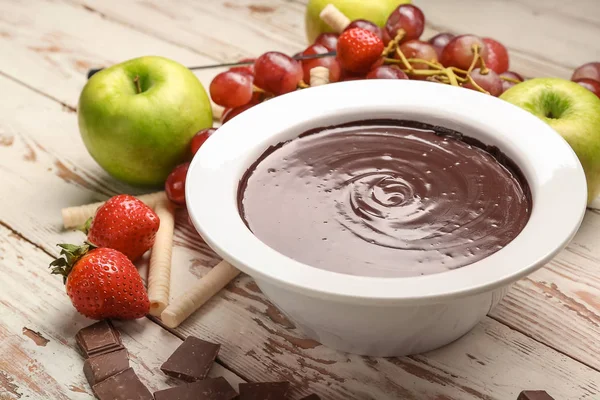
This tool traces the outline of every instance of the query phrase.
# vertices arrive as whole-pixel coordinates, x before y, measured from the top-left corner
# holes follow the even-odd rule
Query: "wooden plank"
[[[145,34],[104,18],[99,14],[79,6],[59,0],[41,2],[33,0],[26,0],[17,2],[5,1],[0,3],[0,53],[10,56],[10,62],[1,63],[0,72],[12,77],[35,89],[71,107],[76,107],[80,91],[85,83],[87,71],[91,68],[107,66],[136,57],[147,55],[159,55],[170,58],[188,66],[192,65],[213,64],[216,60]],[[219,70],[199,71],[197,75],[206,86]]]
[[[389,361],[349,356],[335,352],[304,338],[257,290],[248,277],[243,277],[210,302],[181,327],[179,334],[192,334],[224,343],[220,361],[252,380],[289,379],[294,382],[297,396],[315,389],[329,399],[370,398],[370,393],[381,398],[420,398],[426,396],[451,399],[490,398],[506,398],[527,387],[543,387],[569,399],[570,384],[577,386],[572,393],[577,395],[598,390],[592,383],[600,378],[596,372],[524,336],[488,319],[474,331],[456,344],[425,356]],[[101,188],[109,192],[117,189],[112,181],[85,155],[82,144],[73,139],[78,134],[73,112],[63,111],[61,106],[5,78],[0,78],[0,89],[5,95],[0,98],[0,132],[6,145],[0,148],[0,168],[7,193],[13,194],[10,199],[4,196],[0,198],[0,219],[32,240],[42,243],[47,251],[54,252],[53,243],[81,239],[77,233],[62,233],[59,228],[61,207],[84,202],[91,197],[97,197]],[[177,227],[172,296],[179,294],[218,260],[187,223],[186,213],[179,213]],[[31,324],[26,326],[45,333],[47,328]],[[527,373],[537,368],[542,371],[532,379]],[[61,132],[61,134],[40,134],[39,125],[44,127],[44,132]],[[529,349],[527,354],[521,355],[523,344]],[[485,368],[467,354],[485,363]],[[39,265],[36,261],[27,257],[28,263]],[[39,201],[40,193],[44,193],[44,204]],[[56,168],[57,160],[66,167]],[[44,293],[36,288],[30,293]]]
[[[569,247],[561,253],[545,267],[517,283],[509,292],[507,296],[491,314],[496,319],[554,348],[562,351],[600,371],[600,342],[588,339],[600,337],[600,274],[598,270],[600,263],[600,220],[598,212],[588,211],[579,232]]]
[[[487,18],[480,18],[490,9],[510,13],[512,21],[520,21],[519,25],[525,27],[543,25],[545,30],[573,24],[573,19],[590,17],[600,4],[593,1],[583,1],[580,7],[572,7],[563,2],[542,3],[531,0],[522,0],[518,2],[465,2],[458,4],[432,0],[424,0],[417,3],[424,9],[429,24],[423,37],[429,37],[441,30],[460,32],[470,31],[494,37],[509,45],[515,69],[528,75],[555,75],[568,77],[573,66],[586,61],[589,50],[600,49],[596,42],[592,43],[593,34],[584,35],[586,29],[595,29],[594,24],[584,24],[580,33],[578,40],[588,51],[584,54],[574,53],[574,61],[569,50],[547,61],[539,61],[540,51],[568,45],[570,40],[568,36],[559,37],[543,35],[535,36],[535,40],[524,40],[505,24],[506,19],[495,18],[496,24],[489,24]],[[197,40],[198,35],[203,37],[208,33],[201,28],[216,18],[237,18],[238,13],[244,15],[245,23],[235,29],[224,29],[223,37],[235,41],[235,33],[239,28],[246,35],[253,25],[273,32],[290,40],[304,41],[302,22],[298,22],[304,9],[304,0],[294,3],[284,3],[274,0],[260,2],[266,12],[256,13],[252,7],[256,4],[252,0],[236,2],[232,12],[233,4],[214,1],[210,2],[182,2],[182,6],[168,11],[158,1],[130,2],[124,7],[118,7],[111,1],[85,0],[86,5],[108,17],[200,52],[205,52],[211,41]],[[577,293],[583,291],[567,280],[554,293],[561,290],[562,298],[549,306],[547,298],[550,292],[531,282],[540,276],[541,282],[556,286],[556,281],[564,279],[560,275],[547,276],[557,263],[553,263],[547,268],[518,284],[506,300],[493,315],[499,320],[598,368],[600,364],[596,355],[600,353],[598,345],[581,340],[573,342],[573,338],[585,338],[584,332],[591,335],[598,335],[598,326],[570,311],[570,299],[579,297]],[[591,273],[593,265],[583,263],[584,267],[578,267],[586,259],[572,260],[576,255],[566,252],[561,257],[570,258],[570,263],[575,265],[573,274]],[[565,312],[578,321],[578,329],[558,329],[552,321],[554,314],[557,322],[564,318]],[[539,327],[531,324],[531,314],[541,307],[552,307],[547,313],[549,321],[542,321]],[[594,236],[593,229],[586,229],[587,234],[580,233],[571,247],[582,248],[580,242],[593,241]],[[584,301],[587,312],[600,316],[600,311],[588,293],[584,292],[583,296],[593,301]],[[245,56],[253,56],[254,47],[247,52],[239,54],[232,51],[233,57],[225,55],[221,59],[229,61]],[[448,18],[449,7],[462,9],[456,17]],[[588,215],[582,229],[594,224],[596,217]],[[538,16],[551,14],[552,25],[540,20]],[[591,292],[598,288],[597,281],[588,284]],[[564,66],[563,54],[569,54],[569,66]],[[566,9],[571,18],[558,18]],[[532,308],[530,296],[534,296],[536,306]],[[273,49],[280,50],[279,43],[272,43]],[[512,302],[516,304],[508,310],[506,306]],[[559,46],[552,46],[557,39],[561,42]],[[561,313],[555,314],[555,308],[563,309]],[[519,46],[526,46],[527,55]]]
[[[159,0],[123,3],[116,0],[72,0],[100,13],[110,19],[118,21],[152,35],[186,47],[201,54],[224,61],[234,61],[247,57],[255,57],[267,51],[280,51],[291,55],[305,47],[302,13],[304,9],[304,5],[278,0],[239,0],[231,1],[211,0],[205,1],[183,0],[177,1],[177,8]]]
[[[0,295],[0,400],[24,398],[70,399],[89,399],[92,393],[83,373],[83,359],[76,349],[74,337],[79,329],[94,322],[83,317],[76,313],[64,291],[64,285],[59,277],[50,275],[47,267],[52,258],[48,255],[5,227],[0,225],[0,280],[3,286]],[[149,389],[153,391],[180,384],[177,380],[165,376],[160,370],[160,366],[182,341],[146,318],[134,321],[114,323],[122,334],[123,341],[130,354],[131,365]],[[242,380],[217,363],[211,371],[211,376],[223,376],[235,386]]]
[[[49,101],[35,100],[24,94],[30,93],[8,82],[2,82],[4,96],[2,112],[2,134],[9,138],[1,142],[12,142],[11,148],[2,153],[0,164],[10,193],[15,193],[16,197],[10,200],[21,206],[10,206],[8,199],[1,218],[10,218],[12,227],[26,233],[31,240],[39,241],[51,249],[52,243],[72,236],[58,233],[58,210],[66,203],[81,204],[86,196],[95,198],[101,193],[108,194],[125,189],[106,176],[86,155],[81,143],[72,143],[77,134],[73,114],[65,111],[63,116],[59,107]],[[313,358],[322,357],[330,353],[325,349],[310,349],[313,343],[305,340],[258,294],[249,305],[244,303],[248,293],[254,297],[252,284],[242,281],[237,284],[247,293],[243,293],[233,285],[230,289],[231,294],[220,296],[194,317],[196,322],[189,322],[199,332],[214,336],[235,333],[237,343],[253,337],[250,343],[258,343],[268,349],[269,339],[277,341],[279,337],[285,346],[276,345],[271,352],[257,347],[259,351],[252,353],[253,347],[245,353],[224,350],[230,357],[223,357],[226,363],[240,367],[239,371],[249,371],[252,379],[270,376],[297,376],[299,368],[302,374],[313,373],[308,377],[319,382],[310,385],[341,385],[337,379],[328,376],[329,367],[319,361],[313,362],[306,355]],[[190,228],[180,223],[177,240],[178,246],[176,257],[177,281],[182,289],[190,280],[191,275],[202,275],[208,265],[215,262],[210,252]],[[414,397],[424,393],[419,385],[430,386],[427,379],[418,380],[412,373],[394,381],[392,387],[409,387],[406,397]],[[90,26],[98,26],[111,32],[122,32],[127,35],[130,30],[95,17],[81,16],[72,11],[70,18],[85,18]],[[487,375],[471,374],[477,382],[470,381],[467,391],[489,383],[488,375],[497,374],[496,367],[502,373],[506,366],[492,363]],[[501,397],[510,390],[516,390],[514,384],[529,384],[524,378],[528,369],[536,367],[532,362],[522,369],[516,368],[523,380],[511,381],[508,389],[484,389],[492,393],[502,393]],[[453,352],[449,352],[455,364],[449,365],[443,376],[452,381],[453,371],[465,368],[462,363],[472,363],[468,357],[464,360]],[[388,376],[384,375],[380,380],[368,380],[368,387],[384,387]],[[461,398],[468,398],[469,394],[462,396],[463,389],[447,388],[441,394],[448,396],[458,393]],[[562,375],[551,367],[545,367],[552,369],[549,374],[544,368],[543,373],[560,383]],[[501,348],[491,352],[504,363],[504,358],[498,356],[508,345],[491,340]],[[545,353],[541,351],[531,356],[535,363],[544,363]],[[41,206],[37,200],[40,193],[48,193],[49,200]],[[51,89],[56,93],[70,93],[49,86],[60,86],[58,77],[53,85],[46,85],[46,89]],[[351,361],[343,372],[353,377],[355,365]],[[337,392],[334,388],[328,398],[342,398],[347,392]],[[293,355],[298,347],[310,347],[302,350],[302,356]],[[280,357],[292,364],[283,367],[279,366]],[[467,349],[477,342],[471,338],[463,347]],[[565,363],[579,375],[579,367],[573,367],[570,360]],[[63,136],[42,135],[46,132],[62,132]],[[521,341],[511,339],[511,346],[516,349]],[[377,360],[377,366],[372,374],[379,375],[377,371],[383,363]],[[521,335],[512,332],[509,336],[521,339]],[[430,372],[417,357],[418,365]],[[70,7],[58,2],[62,11]],[[472,333],[478,338],[481,334],[481,329]],[[394,375],[399,373],[395,367],[389,374]],[[32,160],[32,151],[37,158],[35,164]],[[485,324],[498,325],[487,319]],[[62,162],[62,167],[57,167],[56,160]],[[185,216],[180,216],[180,222],[185,221]],[[278,355],[276,351],[283,351],[284,355]],[[355,386],[362,383],[358,381],[353,381]],[[221,330],[213,331],[214,325]],[[42,134],[39,126],[45,127]],[[450,385],[442,380],[441,385]],[[344,357],[335,353],[333,357]],[[90,36],[85,38],[93,43]],[[30,75],[36,77],[34,70]],[[41,30],[43,35],[49,32]],[[32,167],[26,161],[37,166]],[[229,304],[238,304],[235,308]],[[207,322],[211,317],[213,322]]]

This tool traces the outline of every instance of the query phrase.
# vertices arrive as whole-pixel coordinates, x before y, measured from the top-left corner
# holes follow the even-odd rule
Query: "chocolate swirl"
[[[422,125],[415,127],[399,126],[397,121],[367,121],[363,123],[330,128],[308,133],[299,138],[267,151],[245,176],[240,186],[240,208],[245,221],[256,236],[281,253],[313,266],[345,273],[373,276],[404,276],[439,272],[473,263],[497,251],[517,236],[528,220],[531,202],[526,184],[521,184],[514,173],[473,140],[460,140],[454,135],[442,134]]]

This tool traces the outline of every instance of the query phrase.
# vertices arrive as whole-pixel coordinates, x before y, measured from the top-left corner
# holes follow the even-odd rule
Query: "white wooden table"
[[[47,265],[57,254],[56,243],[82,239],[77,233],[61,231],[60,209],[136,190],[112,180],[88,155],[79,137],[75,108],[89,68],[111,64],[142,55],[163,55],[187,65],[232,61],[274,50],[292,54],[306,46],[302,20],[305,0],[181,0],[169,3],[163,0],[0,0],[0,399],[88,399],[92,395],[82,372],[82,361],[74,347],[74,333],[91,322],[75,314],[59,277],[49,275]],[[469,334],[449,346],[426,354],[396,359],[374,359],[338,353],[307,339],[267,301],[247,276],[238,279],[176,330],[166,330],[150,318],[118,324],[140,378],[153,390],[174,384],[158,368],[187,334],[224,344],[212,375],[222,375],[231,381],[291,380],[294,399],[315,391],[325,399],[434,399],[438,400],[515,399],[520,389],[545,389],[557,399],[600,399],[600,206],[590,208],[575,240],[546,267],[517,283],[503,302]],[[428,19],[425,38],[439,31],[474,33],[498,39],[510,47],[512,69],[527,76],[558,76],[568,78],[573,68],[585,62],[600,60],[600,0],[416,0]],[[180,214],[178,218],[172,282],[176,293],[183,290],[219,261]],[[206,86],[217,71],[205,71],[198,75]]]

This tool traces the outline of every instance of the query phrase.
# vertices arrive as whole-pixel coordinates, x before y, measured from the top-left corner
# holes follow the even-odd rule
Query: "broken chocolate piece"
[[[523,390],[519,395],[517,399],[518,400],[554,400],[554,398],[549,395],[546,391],[540,390]]]
[[[207,375],[220,349],[220,344],[216,344],[204,341],[195,337],[190,336],[180,345],[161,367],[161,370],[167,375],[186,381],[191,382],[204,379]]]
[[[91,357],[85,360],[83,368],[84,373],[91,387],[111,376],[112,376],[129,368],[129,363],[128,354],[126,349],[122,349],[110,353],[102,354]]]
[[[124,348],[122,344],[119,332],[106,319],[81,329],[76,335],[76,341],[85,358],[86,358],[96,355],[103,354],[122,349]]]
[[[240,395],[239,400],[285,400],[290,386],[290,382],[263,382],[259,383],[242,383],[239,385]]]
[[[223,377],[212,379],[207,379],[155,392],[154,395],[155,400],[232,400],[238,396],[237,392],[233,388]]]
[[[93,386],[94,393],[98,399],[103,400],[153,400],[152,394],[150,392],[135,373],[131,367],[126,370],[116,374]]]
[[[307,396],[299,400],[321,400],[321,398],[316,394],[311,394]]]

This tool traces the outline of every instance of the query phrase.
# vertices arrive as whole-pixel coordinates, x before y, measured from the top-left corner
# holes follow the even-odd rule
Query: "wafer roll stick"
[[[170,286],[174,225],[175,221],[174,214],[174,208],[166,198],[156,205],[155,211],[160,220],[160,226],[155,238],[155,242],[152,248],[149,262],[148,281],[148,295],[150,303],[150,314],[154,316],[160,316],[162,312],[169,304]]]
[[[332,28],[338,34],[344,31],[351,22],[351,20],[332,4],[328,4],[320,13],[320,18]]]
[[[310,86],[312,87],[324,85],[330,83],[330,72],[328,68],[322,66],[318,66],[310,69]]]
[[[223,114],[224,108],[216,104],[211,102],[212,113],[213,115],[213,120],[217,121],[221,121],[222,116]]]
[[[178,326],[194,312],[198,309],[210,299],[238,275],[241,272],[226,261],[221,261],[184,294],[174,300],[161,314],[161,319],[166,326],[170,328],[174,328]]]
[[[71,207],[65,208],[61,210],[64,228],[69,229],[78,227],[84,224],[89,218],[94,216],[98,208],[102,206],[105,202],[98,202],[81,206]],[[163,191],[138,196],[136,197],[150,207],[155,208],[156,204],[166,198],[165,192]]]

